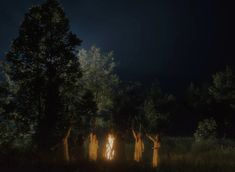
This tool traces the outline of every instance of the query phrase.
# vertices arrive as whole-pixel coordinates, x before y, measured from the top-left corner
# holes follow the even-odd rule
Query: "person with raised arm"
[[[90,133],[89,140],[89,160],[94,161],[98,160],[97,159],[98,144],[98,142],[96,134],[92,133]]]
[[[158,165],[159,161],[159,154],[158,156],[160,145],[160,138],[159,134],[156,134],[155,137],[151,137],[150,135],[146,134],[146,136],[154,143],[153,150],[153,154],[152,165],[155,169]]]
[[[135,140],[135,146],[134,155],[134,159],[137,163],[138,162],[142,159],[142,155],[144,151],[144,144],[141,137],[141,133],[139,132],[136,134],[134,130],[132,128],[132,132]]]

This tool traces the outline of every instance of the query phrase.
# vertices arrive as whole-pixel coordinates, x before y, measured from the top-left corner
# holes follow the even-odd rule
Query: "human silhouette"
[[[144,151],[144,144],[141,138],[141,133],[139,132],[136,134],[134,130],[132,128],[132,132],[135,139],[135,144],[134,159],[137,163],[138,162],[142,159],[142,155]]]
[[[153,150],[153,154],[152,165],[155,169],[158,165],[159,161],[159,154],[158,156],[160,145],[160,139],[159,134],[156,134],[155,137],[151,137],[151,136],[147,134],[147,137],[154,143]]]
[[[89,140],[89,160],[94,161],[98,160],[97,159],[98,144],[98,140],[96,135],[94,133],[90,133]]]

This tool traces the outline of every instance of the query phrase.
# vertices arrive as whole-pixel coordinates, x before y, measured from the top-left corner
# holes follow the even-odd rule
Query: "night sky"
[[[234,5],[229,1],[223,0],[219,1],[213,0],[60,0],[68,17],[70,18],[71,29],[84,41],[82,47],[87,48],[94,44],[106,51],[113,50],[118,64],[118,74],[122,80],[129,80],[140,81],[144,83],[148,83],[157,78],[165,89],[176,94],[182,91],[192,81],[199,82],[208,80],[213,73],[224,68],[225,65],[235,66],[235,48],[234,50],[235,29],[234,25],[235,19]],[[39,0],[0,0],[0,56],[3,57],[5,52],[9,49],[11,40],[17,36],[19,26],[23,19],[25,12],[33,5],[38,4],[45,1]]]

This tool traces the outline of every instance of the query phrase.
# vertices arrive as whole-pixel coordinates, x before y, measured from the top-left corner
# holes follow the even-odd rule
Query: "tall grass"
[[[210,172],[214,171],[219,172],[229,172],[235,171],[235,142],[228,140],[209,140],[197,143],[195,143],[193,138],[167,138],[163,140],[161,149],[160,154],[161,159],[161,163],[159,167],[159,171],[172,171],[176,172],[181,171],[196,172]]]
[[[109,171],[113,172],[134,171],[136,172],[141,171],[147,172],[148,171],[171,172],[235,172],[235,141],[231,140],[210,140],[198,143],[195,143],[193,138],[184,137],[166,137],[161,140],[161,145],[159,153],[160,159],[160,163],[157,169],[151,169],[152,149],[152,143],[148,140],[144,140],[145,146],[145,151],[143,155],[143,161],[140,163],[133,162],[134,146],[134,142],[126,143],[124,147],[122,156],[119,160],[111,161],[112,162],[105,161],[102,155],[104,145],[104,141],[100,139],[99,156],[99,160],[95,163],[87,161],[87,144],[83,145],[84,152],[76,152],[76,149],[72,149],[72,155],[79,155],[80,159],[78,160],[73,159],[73,161],[69,164],[65,164],[53,161],[53,163],[49,162],[46,164],[37,160],[37,155],[30,153],[31,152],[25,153],[15,151],[9,152],[7,154],[0,156],[0,171],[7,171],[11,170],[20,171],[66,171],[70,172],[91,171],[96,172]]]

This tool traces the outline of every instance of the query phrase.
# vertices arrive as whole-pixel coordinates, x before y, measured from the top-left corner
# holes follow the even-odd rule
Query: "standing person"
[[[155,169],[158,165],[159,161],[159,156],[158,154],[160,146],[160,138],[159,134],[156,134],[156,136],[154,138],[147,134],[147,137],[152,141],[153,141],[154,144],[153,149],[153,154],[152,165]]]
[[[135,139],[135,147],[134,156],[134,160],[138,162],[142,159],[142,155],[144,151],[144,144],[141,138],[141,133],[139,132],[136,134],[134,130],[132,128],[132,132]]]
[[[98,160],[97,159],[98,144],[97,136],[93,133],[91,133],[89,139],[89,160],[94,161]]]

